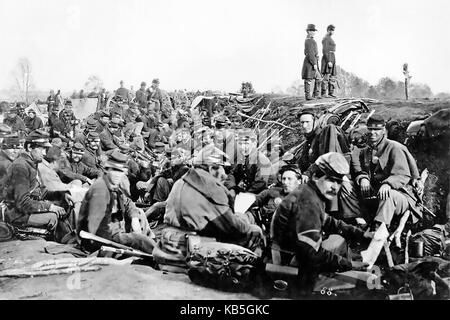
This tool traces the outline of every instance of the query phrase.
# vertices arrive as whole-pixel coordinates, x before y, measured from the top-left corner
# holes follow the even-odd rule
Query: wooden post
[[[403,66],[403,73],[405,77],[405,96],[407,101],[409,97],[408,92],[409,83],[410,79],[412,76],[409,75],[408,64],[409,63],[404,63]]]

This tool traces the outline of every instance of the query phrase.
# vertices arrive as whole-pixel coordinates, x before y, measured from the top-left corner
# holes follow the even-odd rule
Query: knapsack
[[[255,254],[246,248],[232,244],[217,242],[205,242],[190,250],[187,261],[188,269],[188,275],[192,282],[201,285],[225,291],[236,292],[248,291],[252,289],[256,275],[256,270],[257,266],[260,262],[260,258]]]

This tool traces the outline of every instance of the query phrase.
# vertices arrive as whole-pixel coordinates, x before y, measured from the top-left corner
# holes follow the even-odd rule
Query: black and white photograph
[[[325,306],[333,300],[450,300],[450,40],[450,1],[443,0],[77,0],[0,0],[0,300],[116,300],[150,301],[149,310],[165,309],[167,319],[274,317],[292,302],[319,300]]]

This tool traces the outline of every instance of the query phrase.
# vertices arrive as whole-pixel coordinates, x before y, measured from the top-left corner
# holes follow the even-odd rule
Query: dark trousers
[[[48,213],[31,214],[28,219],[27,226],[39,228],[43,228],[48,230],[51,231],[55,230],[58,220],[56,213],[52,212],[46,212]]]

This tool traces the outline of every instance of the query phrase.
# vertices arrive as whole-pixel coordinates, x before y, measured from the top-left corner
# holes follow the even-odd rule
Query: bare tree
[[[20,58],[15,69],[13,71],[13,75],[15,84],[14,86],[14,90],[21,100],[26,102],[27,106],[30,102],[30,92],[34,87],[31,64],[27,57],[23,57],[25,58]]]
[[[84,85],[84,87],[85,91],[89,93],[92,92],[98,93],[103,87],[103,82],[98,75],[90,75]]]

